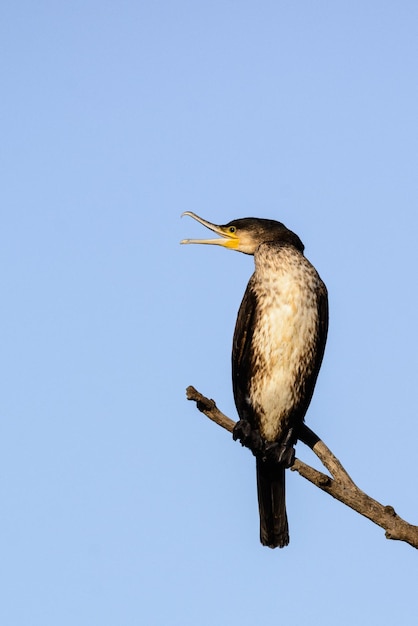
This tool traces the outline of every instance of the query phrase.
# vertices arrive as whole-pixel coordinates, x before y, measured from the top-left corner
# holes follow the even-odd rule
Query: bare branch
[[[197,391],[193,386],[189,386],[186,390],[186,396],[188,400],[192,400],[196,402],[197,408],[209,418],[220,426],[232,433],[235,423],[235,422],[222,413],[217,407],[215,401],[207,398]]]
[[[298,438],[304,443],[310,447],[331,475],[325,474],[296,459],[291,469],[339,501],[356,511],[384,529],[386,538],[403,541],[418,549],[418,526],[412,525],[398,516],[393,507],[383,505],[373,499],[358,488],[339,461],[319,437],[304,424]],[[189,386],[186,391],[187,399],[195,401],[198,409],[210,419],[229,432],[233,431],[235,423],[218,409],[214,400],[205,397],[193,387]]]

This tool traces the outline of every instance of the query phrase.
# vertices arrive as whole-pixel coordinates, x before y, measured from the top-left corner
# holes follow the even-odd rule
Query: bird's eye
[[[236,227],[232,226],[230,227],[229,228],[229,232],[231,233],[235,233],[236,231]]]

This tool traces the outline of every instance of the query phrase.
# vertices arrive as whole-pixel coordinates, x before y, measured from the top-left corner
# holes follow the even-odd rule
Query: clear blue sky
[[[193,626],[273,624],[369,625],[410,624],[416,620],[418,555],[409,545],[386,541],[383,531],[293,474],[288,477],[289,548],[273,551],[259,545],[254,460],[221,429],[207,422],[184,397],[189,383],[216,400],[221,409],[235,419],[230,377],[230,347],[237,309],[252,268],[252,258],[218,248],[179,246],[181,238],[203,236],[204,228],[179,214],[188,209],[220,224],[245,215],[278,219],[299,234],[330,292],[330,334],[324,363],[307,421],[319,433],[363,489],[413,523],[418,523],[417,409],[418,51],[418,3],[411,1],[287,1],[17,2],[0,7],[0,159],[1,392],[0,397],[0,623],[9,626]],[[318,465],[310,451],[298,445],[297,456]]]

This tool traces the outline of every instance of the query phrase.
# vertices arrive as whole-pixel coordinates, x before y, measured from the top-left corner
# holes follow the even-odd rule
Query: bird
[[[296,442],[312,397],[323,358],[328,330],[328,297],[327,288],[314,267],[304,255],[304,245],[299,237],[279,221],[254,217],[235,219],[222,226],[212,223],[187,210],[183,215],[189,216],[218,235],[216,239],[183,239],[181,244],[206,244],[222,246],[254,257],[254,272],[250,278],[238,312],[232,344],[232,382],[235,404],[239,418],[234,428],[233,437],[251,450],[256,459],[256,468],[261,544],[273,548],[282,548],[289,544],[289,532],[285,496],[285,470],[294,463]]]

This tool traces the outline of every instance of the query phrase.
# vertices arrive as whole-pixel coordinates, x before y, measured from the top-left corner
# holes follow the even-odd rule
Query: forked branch
[[[412,525],[399,517],[392,506],[385,506],[373,499],[358,488],[339,461],[319,437],[304,424],[298,439],[310,447],[330,474],[322,473],[296,458],[291,469],[333,497],[369,519],[384,529],[386,538],[403,541],[418,549],[418,526]],[[204,396],[193,387],[189,386],[186,391],[187,399],[195,401],[198,409],[210,419],[231,433],[235,425],[234,421],[221,412],[217,407],[215,401]]]

